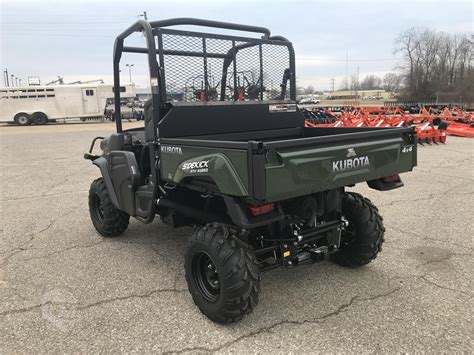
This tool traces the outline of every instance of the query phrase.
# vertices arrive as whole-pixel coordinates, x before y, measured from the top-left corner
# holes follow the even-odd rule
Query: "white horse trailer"
[[[51,120],[78,118],[84,120],[92,118],[103,118],[108,98],[113,98],[113,86],[105,84],[76,84],[71,85],[32,86],[22,87],[12,87],[0,88],[0,122],[15,123],[21,125],[28,125],[32,123],[39,124],[44,124]],[[134,84],[128,84],[120,87],[121,96],[132,98],[136,95]]]

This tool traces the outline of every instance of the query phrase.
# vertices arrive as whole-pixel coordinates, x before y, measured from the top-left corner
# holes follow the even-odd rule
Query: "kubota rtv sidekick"
[[[384,240],[384,228],[377,208],[367,199],[358,194],[345,191],[345,187],[366,181],[371,188],[383,191],[403,186],[398,174],[409,171],[416,165],[416,139],[412,128],[305,128],[303,116],[296,105],[295,58],[292,44],[284,37],[271,35],[267,28],[195,19],[181,18],[153,22],[139,21],[117,37],[114,49],[114,85],[117,133],[101,140],[102,155],[92,154],[96,138],[85,157],[99,167],[102,177],[92,183],[89,196],[90,216],[97,231],[105,237],[118,236],[126,230],[131,216],[145,223],[151,223],[156,216],[173,227],[194,226],[185,255],[185,275],[194,301],[201,311],[212,320],[220,323],[235,322],[253,310],[258,302],[260,272],[280,266],[289,267],[308,261],[320,261],[328,257],[340,265],[356,267],[367,264],[377,256]],[[120,115],[120,87],[119,64],[123,52],[146,54],[148,59],[152,97],[146,105],[144,128],[123,130]],[[248,37],[170,29],[179,25],[191,25],[254,33]],[[136,31],[142,32],[147,46],[143,48],[125,46],[124,40]],[[189,79],[200,77],[200,95],[196,96],[195,90],[185,90]]]

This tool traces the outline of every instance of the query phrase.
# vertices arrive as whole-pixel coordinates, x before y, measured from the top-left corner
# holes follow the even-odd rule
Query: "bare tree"
[[[296,95],[299,96],[304,95],[305,91],[305,88],[300,86],[297,86],[296,89]]]
[[[364,90],[368,90],[381,89],[381,84],[382,80],[378,77],[374,75],[369,75],[365,77],[360,84],[360,89]]]
[[[339,90],[348,90],[349,86],[347,80],[345,79],[343,79],[340,84],[339,86]]]
[[[449,34],[428,30],[417,30],[413,28],[401,33],[395,41],[395,52],[403,55],[403,61],[400,67],[405,80],[404,96],[411,99],[424,100],[436,98],[440,95],[447,97],[464,97],[474,100],[474,90],[472,82],[473,72],[473,44],[467,35]]]
[[[384,76],[383,81],[383,88],[388,91],[398,92],[400,90],[403,78],[402,75],[400,75],[396,73],[388,73]]]
[[[313,86],[312,85],[308,85],[304,90],[304,94],[310,95],[308,94],[314,94],[315,90]]]
[[[405,65],[408,67],[407,80],[409,84],[409,92],[412,93],[415,91],[415,81],[414,79],[417,62],[415,58],[415,51],[419,46],[418,33],[414,28],[410,28],[399,35],[395,40],[395,48],[394,53],[402,53],[404,57]]]
[[[357,74],[352,74],[350,78],[350,84],[349,86],[350,90],[357,90],[359,89],[359,85],[358,78]]]

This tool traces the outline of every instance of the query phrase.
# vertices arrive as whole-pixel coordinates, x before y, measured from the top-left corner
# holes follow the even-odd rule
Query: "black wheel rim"
[[[102,202],[100,197],[96,194],[94,194],[92,199],[93,213],[95,218],[98,222],[102,223],[104,219],[104,214]]]
[[[39,124],[45,124],[47,123],[47,119],[46,117],[42,115],[38,115],[35,120],[36,123]]]
[[[350,224],[342,231],[341,236],[341,246],[345,246],[349,245],[353,243],[356,237],[356,232],[353,224],[352,223],[348,223]]]
[[[192,269],[193,278],[198,289],[204,299],[208,302],[213,303],[217,301],[219,297],[221,288],[219,276],[216,268],[215,264],[207,253],[204,252],[200,252],[194,255]]]

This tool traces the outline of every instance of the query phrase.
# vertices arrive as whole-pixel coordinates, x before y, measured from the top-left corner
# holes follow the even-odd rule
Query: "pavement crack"
[[[64,178],[57,182],[52,184],[51,185],[48,189],[48,190],[43,193],[43,195],[46,195],[51,191],[57,187],[62,185],[67,186],[68,183],[70,178],[69,176],[65,176]]]
[[[468,296],[471,299],[473,295],[471,293],[461,290],[446,286],[440,284],[432,280],[428,279],[428,275],[429,275],[434,271],[429,271],[422,274],[416,275],[403,276],[395,277],[390,278],[390,282],[394,281],[409,280],[422,280],[427,283],[441,289],[461,294]]]
[[[386,228],[389,229],[393,230],[393,231],[411,236],[421,240],[430,240],[442,243],[450,244],[450,245],[473,251],[472,250],[472,248],[466,245],[461,244],[447,240],[442,240],[434,238],[429,236],[421,235],[415,232],[411,231],[407,231],[403,229],[391,226],[387,226]]]
[[[157,294],[164,293],[183,293],[188,291],[184,289],[173,289],[161,289],[153,290],[147,293],[141,294],[134,294],[122,296],[119,296],[107,299],[100,300],[95,302],[76,307],[74,310],[82,310],[103,305],[106,304],[125,300],[134,298],[145,299]],[[41,308],[47,305],[53,305],[53,302],[50,301],[42,303],[33,305],[27,307],[9,310],[0,312],[0,316],[6,316],[14,314],[19,314],[33,311]]]
[[[34,305],[27,307],[0,312],[0,316],[8,316],[8,315],[24,313],[32,311],[40,308],[46,305],[51,304],[51,302],[45,302],[47,303],[43,303]]]
[[[355,304],[355,303],[368,301],[390,296],[402,288],[398,287],[387,292],[364,298],[359,298],[359,295],[353,296],[348,302],[341,305],[335,310],[318,317],[312,319],[300,320],[282,320],[265,327],[260,328],[256,330],[240,336],[230,341],[224,343],[216,347],[203,347],[201,346],[185,348],[178,350],[167,351],[163,354],[177,354],[187,352],[195,351],[218,352],[235,344],[243,340],[257,336],[264,333],[270,332],[281,326],[291,325],[316,324],[324,323],[328,318],[335,317],[344,312]]]
[[[36,236],[48,230],[55,224],[55,219],[51,219],[47,226],[40,230],[32,233],[28,233],[21,236],[29,236],[30,238],[26,242],[15,248],[10,251],[12,251],[10,254],[3,258],[2,262],[0,264],[0,268],[5,266],[9,261],[12,257],[26,250],[28,250],[28,245],[34,240]],[[58,217],[56,219],[60,219],[71,214],[77,210],[77,206],[75,206],[75,207]]]
[[[406,202],[404,203],[411,203],[433,199],[433,198],[442,196],[444,193],[440,194],[429,194],[429,195],[425,197],[421,197],[416,199],[412,199],[394,200],[389,202],[389,203],[378,205],[378,207],[392,207],[394,204]]]
[[[147,293],[141,294],[132,294],[123,296],[119,296],[107,299],[100,300],[92,303],[77,307],[76,310],[82,310],[103,305],[106,304],[129,299],[134,298],[145,299],[157,294],[164,293],[183,293],[188,291],[185,289],[179,289],[169,288],[167,289],[161,289],[153,290]]]
[[[51,220],[48,225],[44,228],[38,231],[28,234],[23,235],[26,236],[30,236],[29,240],[18,247],[17,247],[8,255],[3,259],[2,263],[0,263],[0,267],[2,267],[6,265],[12,257],[28,249],[27,245],[35,239],[36,235],[46,231],[51,228],[54,224],[54,220]]]
[[[473,194],[474,192],[461,193],[461,194],[454,193],[451,191],[458,189],[462,186],[470,186],[470,184],[468,183],[462,183],[461,185],[457,185],[442,192],[438,193],[430,193],[426,196],[421,197],[413,199],[409,199],[395,200],[391,201],[388,203],[377,206],[380,207],[390,207],[394,205],[394,204],[406,202],[411,203],[430,200],[434,198],[441,198],[447,195],[447,194],[464,196]]]
[[[67,248],[62,249],[43,255],[27,258],[25,258],[21,259],[22,262],[39,259],[49,258],[49,257],[64,253],[65,252],[72,250],[86,248],[90,248],[107,242],[104,240],[95,243],[75,245]]]
[[[472,294],[465,291],[456,289],[449,287],[441,285],[433,281],[428,279],[427,276],[429,274],[427,274],[418,277],[427,283],[441,289],[450,291],[458,293],[460,293],[469,297],[472,298],[473,295]]]
[[[42,197],[56,196],[60,195],[76,193],[81,192],[86,192],[89,190],[75,190],[73,191],[65,191],[53,193],[48,193],[50,194],[45,193],[40,195],[28,196],[16,198],[8,199],[1,200],[1,202],[7,202],[23,200],[27,199],[44,198]]]
[[[426,170],[416,167],[418,171],[443,177],[447,177],[464,180],[470,181],[474,181],[474,179],[472,179],[464,177],[457,176],[446,174],[441,173],[432,171],[432,169]]]

